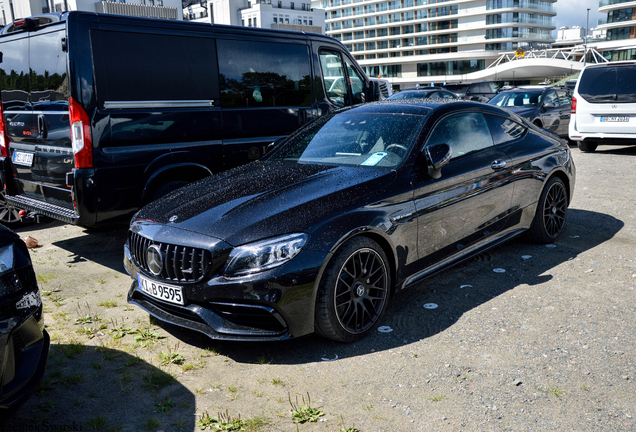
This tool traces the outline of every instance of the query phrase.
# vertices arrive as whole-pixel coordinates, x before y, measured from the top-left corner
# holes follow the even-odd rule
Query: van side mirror
[[[439,179],[441,176],[441,168],[448,164],[452,156],[452,148],[447,144],[443,143],[441,144],[437,144],[425,147],[424,151],[428,164],[428,174],[434,179]]]
[[[369,96],[367,100],[367,101],[371,102],[374,101],[378,101],[382,100],[380,85],[380,83],[376,81],[370,81],[369,84],[369,92],[368,90]]]

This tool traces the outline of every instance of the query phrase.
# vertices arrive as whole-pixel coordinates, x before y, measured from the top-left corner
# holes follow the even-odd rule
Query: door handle
[[[46,139],[48,134],[47,129],[46,119],[44,114],[39,114],[38,117],[38,131],[41,138]]]
[[[506,161],[505,161],[496,160],[491,163],[491,168],[494,170],[498,170],[504,168],[506,165]]]

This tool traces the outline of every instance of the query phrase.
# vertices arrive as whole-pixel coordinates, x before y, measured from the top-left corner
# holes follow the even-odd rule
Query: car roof
[[[362,113],[386,113],[424,115],[428,115],[434,113],[441,115],[455,111],[459,112],[464,111],[476,111],[511,117],[510,112],[495,106],[469,101],[448,100],[447,102],[434,99],[430,100],[422,99],[398,99],[394,100],[387,100],[359,105],[350,109],[351,112]]]

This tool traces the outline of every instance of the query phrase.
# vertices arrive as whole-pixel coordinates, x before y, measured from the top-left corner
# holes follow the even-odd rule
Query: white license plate
[[[34,154],[33,153],[29,153],[17,151],[15,151],[13,155],[13,163],[15,164],[27,166],[32,167]]]
[[[629,122],[630,118],[629,116],[602,116],[601,118],[601,122]]]
[[[178,286],[169,285],[152,280],[138,274],[138,283],[142,291],[147,294],[158,299],[171,303],[182,305],[184,305],[184,301],[183,288]]]

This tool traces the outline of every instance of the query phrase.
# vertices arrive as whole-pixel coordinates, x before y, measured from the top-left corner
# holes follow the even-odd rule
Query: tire
[[[537,205],[535,216],[531,225],[527,232],[527,236],[534,242],[542,244],[552,243],[557,240],[564,230],[567,217],[568,203],[567,190],[563,182],[560,178],[554,176],[549,179],[542,192]]]
[[[578,149],[583,152],[594,152],[596,149],[598,144],[596,142],[586,141],[579,141],[578,144]]]
[[[345,243],[334,255],[328,265],[320,283],[316,301],[315,330],[320,336],[340,342],[352,342],[362,339],[376,328],[387,306],[391,287],[391,275],[386,254],[376,242],[366,237],[356,237]]]
[[[5,198],[5,192],[3,189],[0,193],[0,223],[6,226],[16,226],[20,222],[19,209],[17,209],[11,205],[8,204]]]
[[[190,183],[186,181],[170,181],[159,186],[151,193],[149,198],[146,204],[161,198],[172,192],[177,189]]]

